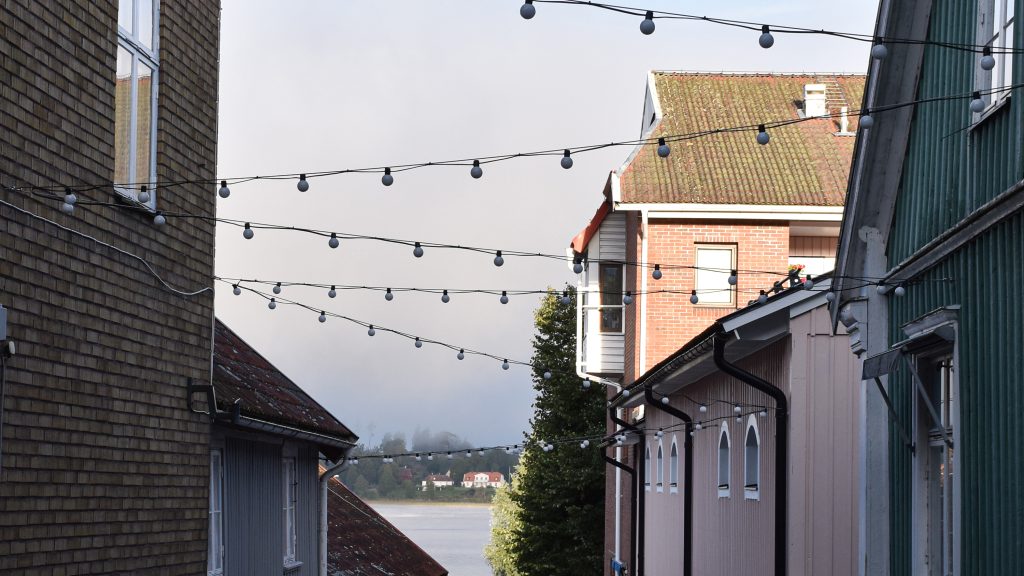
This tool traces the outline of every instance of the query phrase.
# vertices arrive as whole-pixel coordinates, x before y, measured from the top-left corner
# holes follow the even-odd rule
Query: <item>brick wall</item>
[[[85,201],[116,202],[112,187],[104,185],[78,192],[80,203],[72,216],[61,213],[56,202],[9,191],[0,191],[0,302],[9,309],[9,337],[18,343],[18,355],[8,361],[0,493],[0,573],[35,574],[200,574],[206,569],[209,422],[186,407],[184,385],[189,376],[205,383],[210,377],[213,296],[209,291],[189,297],[171,293],[139,261],[111,247],[144,257],[169,284],[190,291],[212,285],[214,230],[212,224],[171,218],[163,229],[153,226],[151,213],[86,205]],[[0,8],[0,78],[0,179],[5,186],[54,186],[110,183],[114,167],[114,109],[117,2],[10,0]],[[220,6],[216,0],[162,0],[161,5],[157,175],[160,182],[215,177]],[[162,211],[214,215],[213,184],[157,189],[157,207]]]

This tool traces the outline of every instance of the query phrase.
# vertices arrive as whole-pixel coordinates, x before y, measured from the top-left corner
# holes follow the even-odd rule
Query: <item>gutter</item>
[[[677,418],[685,422],[684,451],[684,526],[683,551],[684,555],[683,576],[692,576],[693,526],[693,439],[691,435],[693,427],[692,418],[687,414],[668,404],[663,404],[655,399],[652,387],[644,385],[645,400],[654,408]]]
[[[784,392],[774,385],[726,361],[725,356],[725,347],[728,337],[723,333],[719,333],[714,339],[714,361],[716,366],[725,373],[755,389],[772,397],[776,403],[776,451],[775,474],[776,489],[775,510],[775,527],[774,576],[786,576],[787,553],[788,501],[788,400]]]
[[[239,406],[237,402],[230,413],[218,411],[216,419],[229,421],[234,425],[242,428],[264,432],[305,441],[322,446],[327,446],[338,449],[345,453],[355,446],[354,442],[348,441],[332,436],[300,429],[259,419],[242,416],[238,413]],[[229,414],[228,419],[223,416]]]
[[[319,476],[319,490],[320,494],[319,505],[318,548],[318,576],[327,576],[327,547],[328,525],[328,508],[327,504],[328,490],[328,483],[331,478],[340,474],[349,465],[348,455],[353,447],[349,447],[343,453],[338,462],[326,468],[324,472]]]

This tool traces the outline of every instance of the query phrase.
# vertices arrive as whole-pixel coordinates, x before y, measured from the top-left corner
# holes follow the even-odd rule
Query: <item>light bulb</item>
[[[479,160],[474,160],[473,165],[470,172],[471,176],[475,179],[479,179],[483,173],[480,164]]]
[[[353,466],[354,465],[358,465],[359,463],[359,462],[358,458],[354,458],[352,461]]]
[[[241,294],[241,289],[237,283],[233,287],[233,294],[237,296]]]
[[[420,454],[416,454],[415,456],[415,460],[417,461],[421,461],[422,459],[421,455]]]
[[[336,233],[331,233],[331,236],[328,243],[331,248],[338,248],[340,244],[340,242],[338,238],[337,237]]]
[[[770,135],[766,132],[766,128],[764,124],[758,125],[758,133],[756,137],[757,143],[764,145],[768,144],[770,140]]]
[[[253,239],[254,233],[249,223],[248,222],[244,224],[243,237],[246,239]]]
[[[394,183],[394,178],[391,174],[391,170],[388,166],[385,170],[381,180],[382,184],[386,186],[390,186]]]
[[[268,304],[268,308],[272,310],[277,308],[276,298],[271,298]]]
[[[67,214],[72,214],[74,211],[74,203],[63,202],[60,208],[61,211]]]
[[[901,285],[895,288],[893,292],[897,297],[901,297],[905,296],[906,292],[906,289]]]
[[[870,114],[870,110],[865,110],[860,117],[859,123],[860,127],[865,129],[869,129],[873,127],[874,121],[873,117]]]
[[[871,57],[876,60],[883,60],[888,56],[888,51],[885,45],[877,42],[877,39],[876,42],[872,47],[870,53]]]
[[[586,440],[585,440],[580,443],[580,448],[583,449],[587,448],[589,444],[590,443]]]
[[[158,211],[154,216],[153,221],[156,226],[162,226],[166,224],[166,218],[163,213]]]
[[[298,181],[297,185],[297,189],[301,192],[305,192],[309,189],[309,185],[306,179],[306,174],[301,174]]]
[[[628,398],[631,394],[630,390],[628,389],[623,389],[622,392],[622,396]]]
[[[567,306],[571,303],[571,299],[569,296],[568,291],[563,291],[562,295],[560,298],[560,303],[563,305]]]
[[[985,46],[983,49],[983,55],[979,62],[980,66],[983,70],[988,71],[992,70],[996,66],[996,61],[994,57],[990,46]]]
[[[656,437],[658,438],[662,438],[664,435],[664,433],[662,429],[659,429],[656,433]]]
[[[654,280],[660,280],[662,277],[662,272],[660,269],[660,264],[655,264],[654,269],[652,273],[652,276]]]
[[[882,283],[879,283],[876,287],[876,292],[881,295],[883,295],[887,293],[888,289],[886,285]]]
[[[700,430],[704,427],[703,426],[702,423],[698,422],[695,426],[695,429]]]
[[[546,449],[548,452],[553,451],[555,447],[551,444],[547,444]]]
[[[833,302],[835,299],[835,294],[832,292],[828,292],[826,295],[826,300],[829,302]]]
[[[369,325],[368,330],[367,332],[368,336],[372,337],[374,336],[376,332],[373,326],[374,325]]]
[[[564,152],[563,157],[560,162],[562,168],[567,169],[572,168],[573,164],[573,160],[571,157],[571,152],[569,149],[565,149]]]
[[[507,359],[505,359],[502,364],[502,366],[501,366],[503,370],[508,370],[509,368],[509,363]]]
[[[326,315],[324,311],[321,311],[321,313],[318,319],[319,319],[319,322],[324,323],[325,323],[327,319]]]
[[[652,34],[655,30],[656,26],[653,20],[653,11],[647,11],[644,19],[640,25],[640,30],[644,35],[648,35]]]
[[[671,150],[664,137],[658,138],[658,144],[657,153],[659,157],[663,158],[667,158],[670,154]]]
[[[582,388],[585,389],[589,389],[591,384],[590,379],[586,379],[582,381]]]
[[[807,274],[804,284],[804,288],[808,290],[814,289],[813,288],[815,284],[813,280],[811,275]]]
[[[536,13],[536,9],[533,5],[533,0],[525,0],[525,3],[520,7],[520,12],[521,17],[528,20],[533,18]]]
[[[543,378],[546,380],[550,380],[552,376],[552,373],[549,371],[545,371],[543,374]]]
[[[762,411],[759,411],[758,415],[763,418],[767,416],[767,411],[765,410],[761,410]]]
[[[485,455],[485,451],[483,449],[479,449],[478,452],[478,456],[482,457]]]
[[[448,452],[447,454],[447,458],[450,459],[454,458],[453,457],[451,452]]]
[[[423,248],[419,242],[415,242],[414,247],[413,255],[417,258],[419,258],[423,256],[424,252]]]
[[[143,204],[149,203],[151,196],[148,190],[147,191],[147,186],[143,185],[140,190],[138,196],[138,201]]]
[[[447,290],[443,290],[443,295],[442,293],[441,301],[444,303],[448,303],[450,300],[450,298]]]
[[[507,291],[502,291],[502,293],[500,299],[501,304],[506,304],[510,301],[507,295]]]
[[[427,457],[428,461],[432,461],[434,455],[429,453]]]
[[[230,196],[230,189],[228,188],[226,180],[222,180],[220,188],[218,193],[221,198],[226,198]]]
[[[633,303],[633,298],[630,291],[627,291],[623,297],[623,304],[625,305],[629,305]]]
[[[982,97],[980,92],[976,91],[972,93],[972,99],[969,105],[970,110],[975,113],[980,113],[985,110],[986,102]]]
[[[760,46],[765,49],[771,48],[774,44],[774,38],[771,33],[769,25],[762,25],[762,33],[760,36],[758,41]]]
[[[282,286],[280,282],[277,282],[273,288],[272,290],[274,294],[281,294],[282,290]]]
[[[706,405],[702,404],[699,407],[699,412],[703,413],[707,413],[708,409],[708,408]]]
[[[740,423],[742,422],[742,418],[741,416],[737,416],[736,418],[736,422]]]
[[[728,281],[729,285],[733,285],[734,286],[737,284],[738,280],[738,275],[737,270],[733,269],[735,270],[731,270],[730,276],[728,277]]]
[[[464,349],[460,349],[459,353],[457,354],[457,358],[458,360],[462,360],[465,358]]]
[[[416,348],[422,348],[423,343],[422,342],[418,337],[415,338],[415,342],[414,344]]]
[[[663,405],[667,405],[671,402],[670,401],[669,397],[666,396],[661,398],[661,402]]]
[[[690,302],[695,305],[699,302],[699,298],[697,294],[695,289],[691,291]]]
[[[386,292],[384,297],[386,301],[392,301],[394,297],[394,296],[390,288],[386,288]]]
[[[472,456],[472,455],[471,451],[467,450],[466,455],[467,458],[471,458]]]
[[[742,412],[742,407],[739,405],[735,405],[733,409],[734,413],[736,413],[738,414]]]
[[[574,274],[580,274],[583,272],[584,268],[580,259],[578,257],[574,259],[573,270]]]
[[[504,259],[503,259],[501,250],[498,250],[494,259],[493,262],[496,267],[501,267],[504,263]]]
[[[333,284],[328,292],[329,299],[330,298],[335,298],[337,295],[336,287]]]
[[[767,302],[768,297],[765,291],[764,290],[760,290],[759,297],[758,295],[757,301],[759,304],[763,304]]]

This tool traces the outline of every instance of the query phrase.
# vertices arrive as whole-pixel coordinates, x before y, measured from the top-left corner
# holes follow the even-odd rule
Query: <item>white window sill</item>
[[[718,496],[720,499],[723,498],[729,498],[730,496],[730,490],[728,489],[718,489]]]
[[[1005,106],[1007,106],[1011,99],[1011,97],[1008,93],[1006,96],[1002,96],[996,101],[989,104],[981,113],[973,114],[974,120],[967,131],[970,132],[983,125],[988,118],[994,115]]]
[[[645,492],[650,492],[651,490],[651,486],[648,484],[646,484],[645,487]]]
[[[664,491],[664,490],[663,486],[659,485],[658,485],[656,489],[656,492],[659,493],[663,493]]]
[[[298,571],[304,564],[300,561],[290,560],[285,562],[283,568],[283,574],[289,574]]]
[[[669,493],[672,494],[677,494],[678,492],[678,488],[675,486],[671,486],[669,490]]]
[[[759,490],[746,490],[744,493],[744,499],[749,500],[760,501],[759,494]]]

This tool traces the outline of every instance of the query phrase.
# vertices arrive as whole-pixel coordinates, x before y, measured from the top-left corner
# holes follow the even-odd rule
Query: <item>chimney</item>
[[[849,133],[848,107],[845,106],[841,107],[840,129],[840,133],[844,134]]]
[[[806,118],[826,116],[828,114],[826,104],[826,86],[823,84],[805,84],[804,89],[804,114]]]

